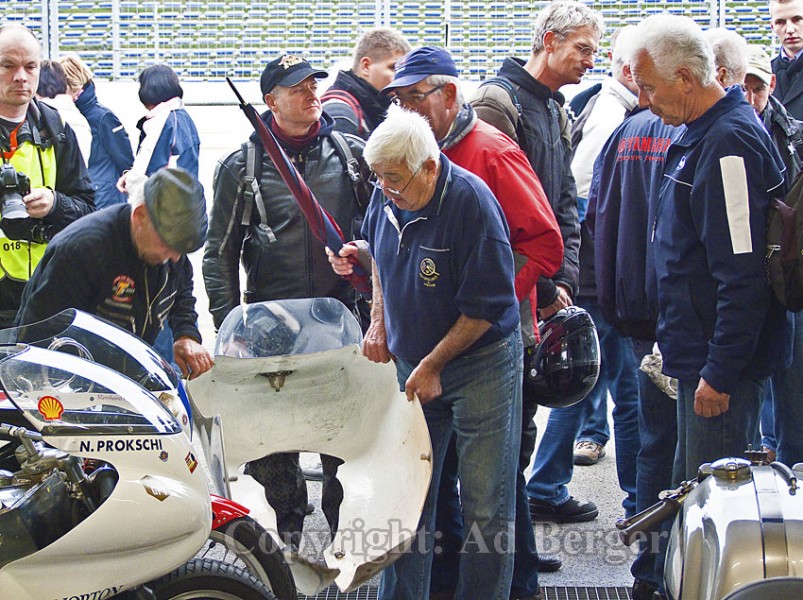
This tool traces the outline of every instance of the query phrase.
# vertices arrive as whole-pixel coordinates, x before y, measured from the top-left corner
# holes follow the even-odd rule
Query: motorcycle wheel
[[[230,521],[219,528],[211,531],[209,540],[197,556],[203,558],[211,558],[235,566],[244,570],[267,586],[279,600],[296,600],[297,592],[294,579],[281,551],[270,534],[256,521],[250,517],[242,517]]]
[[[195,558],[168,574],[148,584],[158,600],[277,600],[265,585],[241,569],[213,560]]]

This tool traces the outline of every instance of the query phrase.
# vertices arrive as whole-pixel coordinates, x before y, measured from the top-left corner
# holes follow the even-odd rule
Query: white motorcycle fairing
[[[187,561],[204,543],[211,528],[212,515],[206,479],[193,454],[189,439],[169,412],[149,392],[126,377],[102,365],[68,354],[30,347],[0,365],[4,386],[51,447],[86,458],[97,458],[112,465],[120,476],[110,496],[84,521],[48,545],[0,568],[0,588],[3,597],[18,600],[38,600],[55,597],[107,597],[158,577]],[[43,394],[40,388],[27,389],[34,374],[60,384]],[[63,414],[48,417],[45,402],[58,405]],[[117,421],[100,422],[103,414],[118,414]],[[85,420],[68,421],[68,415],[79,417]]]
[[[331,545],[323,551],[328,570],[318,567],[313,577],[302,561],[294,560],[290,565],[301,593],[313,596],[333,580],[343,592],[352,591],[394,560],[408,548],[415,534],[431,477],[431,444],[419,401],[409,402],[398,386],[394,365],[373,363],[364,358],[357,343],[343,347],[309,354],[289,354],[250,359],[216,355],[214,369],[188,383],[195,422],[203,424],[200,438],[213,474],[213,486],[223,487],[215,492],[228,495],[226,471],[235,473],[242,464],[275,452],[304,451],[333,455],[345,460],[337,475],[345,494],[340,510],[339,529]],[[218,459],[225,446],[225,461]],[[223,444],[221,425],[227,434]]]

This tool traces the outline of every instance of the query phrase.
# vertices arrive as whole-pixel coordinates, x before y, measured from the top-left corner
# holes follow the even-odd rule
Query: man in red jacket
[[[522,336],[526,354],[535,344],[533,308],[536,304],[534,284],[540,276],[552,277],[560,266],[563,258],[563,245],[560,231],[545,193],[526,156],[516,143],[492,126],[478,119],[473,109],[462,96],[456,67],[449,53],[441,48],[423,47],[408,54],[397,64],[394,80],[383,90],[383,94],[392,94],[394,102],[427,118],[441,149],[450,160],[481,178],[496,196],[507,219],[517,270],[515,281],[516,294],[521,304]],[[456,582],[459,544],[463,541],[456,484],[456,454],[452,445],[447,455],[440,484],[438,507],[438,529],[443,532],[441,563],[433,568],[432,598],[449,594]],[[523,474],[530,457],[520,459],[517,477],[515,562],[511,598],[541,598],[537,575],[540,563],[541,570],[558,570],[560,560],[539,558],[536,551]],[[523,429],[531,427],[535,409],[535,404],[523,407]],[[456,543],[456,548],[448,548],[450,540]]]

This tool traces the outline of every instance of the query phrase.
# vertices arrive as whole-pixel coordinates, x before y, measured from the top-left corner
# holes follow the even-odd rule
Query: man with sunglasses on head
[[[410,53],[398,63],[394,79],[382,92],[392,95],[393,103],[426,117],[442,151],[450,160],[481,178],[488,186],[501,205],[510,230],[510,239],[518,269],[514,282],[517,296],[521,304],[522,337],[526,347],[535,343],[532,309],[529,299],[539,276],[552,276],[560,266],[562,258],[562,242],[560,232],[542,187],[523,152],[514,142],[493,127],[478,119],[473,108],[463,99],[457,69],[448,51],[434,47],[422,47]],[[459,552],[463,541],[460,501],[457,490],[457,454],[454,435],[447,450],[439,488],[436,527],[443,534],[439,541],[442,551],[434,557],[430,598],[452,597],[457,584]],[[517,493],[517,520],[512,598],[531,598],[539,592],[538,569],[557,570],[561,564],[558,559],[538,556],[531,524],[527,514],[527,498],[522,474],[518,472]]]
[[[357,295],[349,283],[332,272],[321,243],[313,235],[294,198],[268,154],[263,150],[257,134],[253,133],[242,147],[220,161],[213,178],[214,198],[203,262],[203,275],[215,327],[219,328],[227,314],[241,302],[239,267],[241,261],[247,278],[243,300],[247,303],[296,298],[333,297],[354,310]],[[268,63],[261,77],[261,90],[268,109],[261,116],[322,206],[334,219],[347,239],[353,239],[355,226],[365,209],[347,169],[356,161],[359,170],[368,175],[362,159],[363,141],[356,136],[334,132],[334,120],[322,110],[317,81],[328,75],[299,56],[283,55]],[[267,499],[277,513],[277,528],[285,543],[297,551],[307,507],[306,485],[298,463],[298,454],[274,454],[248,463],[249,473],[264,486]],[[338,510],[343,490],[334,476],[340,459],[322,456],[324,478],[322,508],[333,533],[337,530]],[[352,158],[346,161],[343,146],[347,146]]]
[[[563,85],[579,83],[586,71],[593,67],[603,29],[603,20],[599,13],[574,0],[555,0],[539,13],[535,26],[532,52],[526,62],[516,58],[507,58],[495,78],[488,80],[477,91],[471,102],[480,118],[496,127],[516,141],[526,154],[545,191],[561,230],[564,246],[563,265],[553,277],[541,277],[536,287],[540,317],[546,319],[573,302],[579,283],[580,228],[577,210],[575,182],[571,170],[571,148],[569,124],[563,108],[564,99],[559,90]],[[533,519],[566,522],[588,521],[596,518],[598,511],[594,502],[582,502],[569,495],[565,487],[550,485],[539,486],[532,478],[527,485]],[[525,426],[529,434],[522,440],[521,461],[527,465],[534,449],[536,434],[533,421],[538,399],[525,387],[523,402]],[[570,461],[574,443],[573,437],[565,450]]]

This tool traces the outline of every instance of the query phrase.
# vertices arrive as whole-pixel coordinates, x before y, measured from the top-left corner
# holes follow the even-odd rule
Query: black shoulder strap
[[[259,215],[259,226],[266,234],[270,243],[276,242],[276,236],[268,224],[267,219],[267,213],[260,186],[262,159],[262,147],[249,140],[242,145],[246,171],[241,186],[244,201],[243,216],[241,220],[241,225],[246,226],[250,225],[251,215],[255,205]]]
[[[337,131],[331,131],[331,137],[337,153],[351,182],[353,190],[359,206],[366,206],[370,198],[370,194],[368,190],[362,174],[359,167],[359,163],[352,153],[347,141],[342,133]]]
[[[506,91],[516,112],[516,120],[513,125],[518,139],[519,145],[526,154],[527,152],[527,144],[526,125],[522,116],[522,106],[518,98],[516,87],[510,80],[502,76],[496,76],[487,79],[479,86],[482,87],[488,85],[496,85]]]

